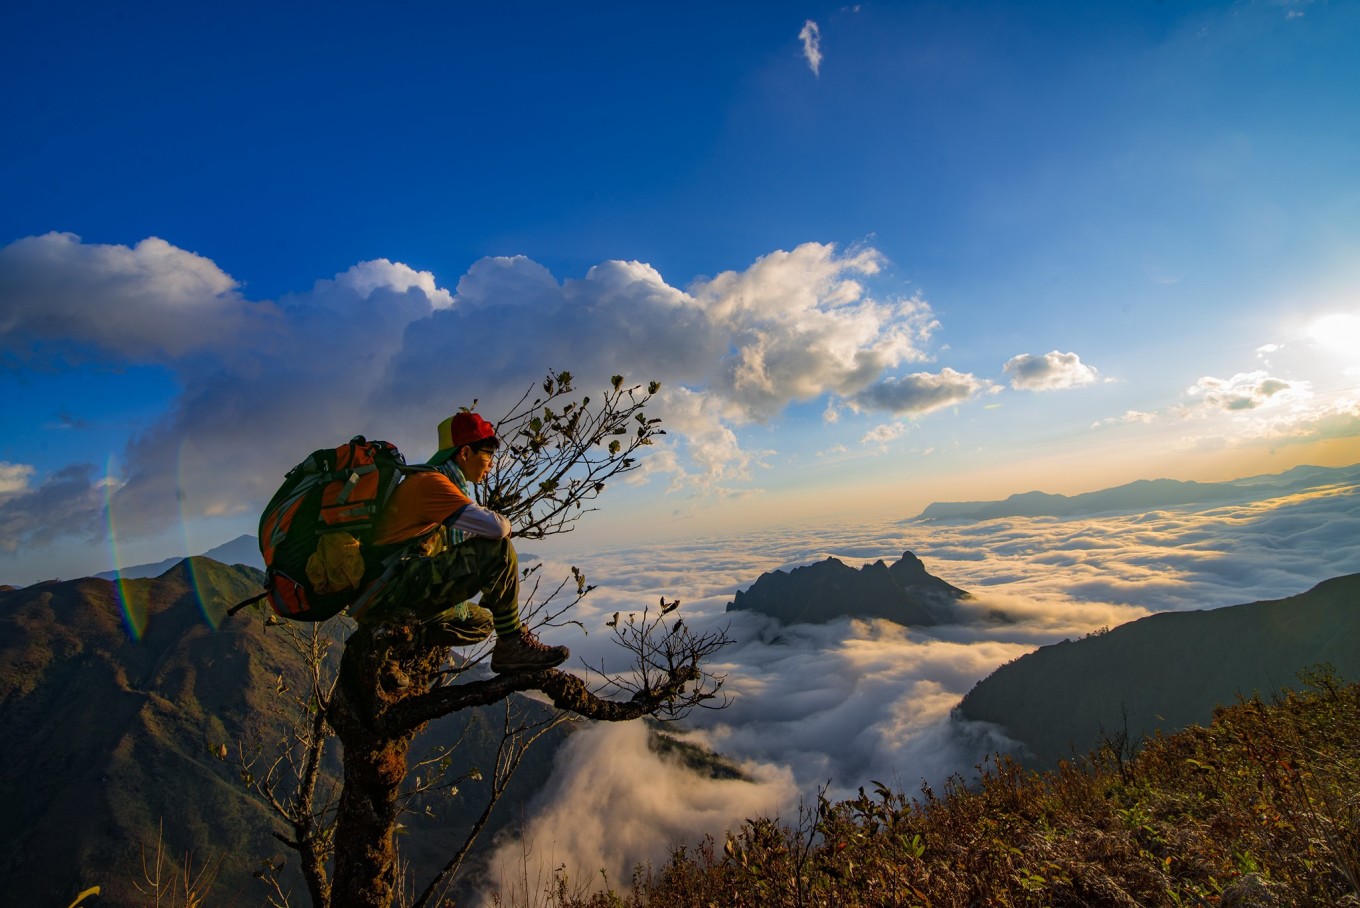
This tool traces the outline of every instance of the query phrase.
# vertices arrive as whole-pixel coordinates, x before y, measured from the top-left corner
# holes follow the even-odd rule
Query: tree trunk
[[[326,716],[343,748],[344,779],[335,826],[334,875],[329,902],[316,908],[388,908],[401,883],[393,834],[401,812],[402,785],[407,775],[409,750],[415,736],[432,720],[461,709],[498,702],[516,692],[539,690],[557,707],[587,718],[608,721],[626,721],[674,708],[675,703],[696,704],[715,696],[699,684],[698,659],[726,642],[725,636],[708,636],[692,641],[686,636],[685,660],[658,648],[667,667],[654,675],[626,701],[602,700],[579,677],[557,670],[515,672],[449,686],[434,685],[447,650],[418,646],[409,624],[358,628],[346,642],[337,683]],[[398,660],[410,680],[407,688],[389,691],[382,687],[383,664],[390,659]]]
[[[397,876],[397,855],[392,836],[399,814],[397,794],[407,770],[407,755],[411,741],[410,736],[385,742],[371,738],[366,741],[345,741],[344,787],[339,806],[334,875],[331,903],[334,908],[388,908],[399,883]]]
[[[360,629],[349,639],[341,662],[340,677],[329,713],[330,721],[343,747],[344,782],[337,813],[334,871],[330,908],[389,908],[400,882],[393,832],[400,814],[399,793],[407,774],[409,747],[423,724],[394,735],[383,729],[377,714],[395,699],[428,690],[430,674],[426,671],[412,671],[410,688],[388,694],[379,684],[384,655],[394,655],[409,647],[409,641],[385,641],[376,645],[368,629]]]

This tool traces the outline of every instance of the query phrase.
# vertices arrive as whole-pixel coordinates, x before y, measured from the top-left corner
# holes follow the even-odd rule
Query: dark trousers
[[[465,541],[434,556],[410,558],[399,563],[396,573],[373,598],[357,619],[366,623],[374,623],[398,609],[412,609],[423,624],[441,624],[478,623],[485,620],[483,609],[489,612],[498,636],[520,631],[518,602],[519,572],[516,551],[508,538],[468,537]],[[467,603],[477,593],[481,594],[480,609]]]

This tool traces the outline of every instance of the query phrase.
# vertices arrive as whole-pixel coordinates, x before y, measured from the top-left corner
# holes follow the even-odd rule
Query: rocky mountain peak
[[[785,624],[808,623],[826,623],[840,617],[883,618],[908,626],[928,626],[950,621],[954,615],[954,602],[971,595],[928,573],[919,558],[908,550],[891,567],[881,559],[856,570],[834,557],[787,572],[778,570],[762,574],[748,590],[737,592],[727,611],[751,610],[772,616]]]

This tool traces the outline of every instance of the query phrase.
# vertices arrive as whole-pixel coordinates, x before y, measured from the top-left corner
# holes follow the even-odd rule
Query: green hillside
[[[1157,614],[1084,639],[1045,646],[1002,667],[981,682],[964,698],[957,713],[965,718],[997,723],[1025,747],[1023,758],[1028,765],[1051,768],[1060,760],[1092,749],[1104,734],[1128,733],[1135,740],[1158,729],[1174,730],[1209,721],[1214,707],[1257,692],[1266,694],[1294,684],[1300,668],[1329,662],[1343,679],[1360,680],[1360,574],[1331,579],[1298,596],[1212,610]]]
[[[72,891],[100,884],[109,903],[131,903],[135,893],[128,890],[144,844],[153,854],[162,822],[165,841],[178,858],[192,852],[198,864],[227,851],[231,863],[272,852],[264,814],[244,793],[229,764],[211,755],[209,748],[259,730],[265,704],[259,699],[260,680],[283,670],[278,651],[248,620],[235,621],[215,632],[203,613],[220,615],[228,604],[252,594],[261,582],[259,573],[200,560],[181,564],[159,578],[125,583],[123,599],[114,583],[97,579],[41,584],[0,594],[0,726],[7,731],[0,743],[1,888],[22,904],[66,904]],[[123,602],[145,621],[145,634],[137,641],[125,630]],[[226,872],[221,885],[235,896],[240,873]]]
[[[141,879],[141,850],[153,855],[162,826],[167,857],[178,863],[190,854],[196,867],[221,859],[211,904],[263,905],[267,891],[252,875],[264,858],[291,854],[269,834],[280,827],[260,803],[246,794],[235,759],[238,741],[275,739],[276,687],[304,688],[298,665],[278,628],[270,628],[254,610],[223,620],[226,607],[259,591],[261,572],[195,557],[154,578],[116,584],[100,579],[53,582],[0,592],[0,796],[0,886],[7,904],[63,906],[88,885],[102,886],[101,905],[145,903],[132,886]],[[457,797],[434,802],[433,817],[415,817],[403,847],[417,877],[442,864],[483,802],[485,785],[469,780]],[[467,764],[490,768],[499,738],[494,712],[467,711],[432,724],[426,742],[461,742],[459,756]],[[547,741],[526,761],[494,818],[492,829],[517,817],[517,805],[546,781],[555,741]],[[128,632],[124,604],[134,626],[145,627],[139,640]],[[222,743],[229,746],[228,760],[217,754]]]

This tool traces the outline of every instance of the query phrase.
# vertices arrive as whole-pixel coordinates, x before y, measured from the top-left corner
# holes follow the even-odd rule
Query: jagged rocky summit
[[[763,573],[747,591],[738,591],[726,611],[752,610],[773,617],[785,624],[826,623],[840,617],[881,618],[910,626],[930,626],[955,620],[954,606],[960,599],[972,598],[970,594],[928,573],[920,560],[908,550],[892,567],[880,560],[856,570],[834,557],[787,572],[780,570]]]

